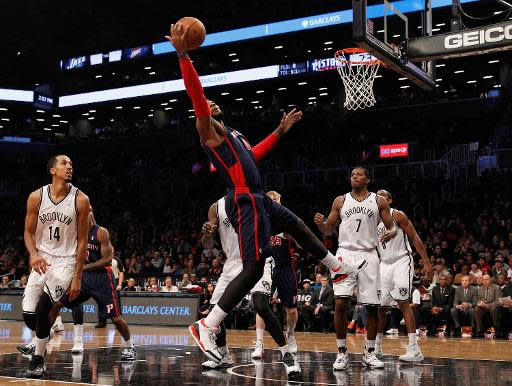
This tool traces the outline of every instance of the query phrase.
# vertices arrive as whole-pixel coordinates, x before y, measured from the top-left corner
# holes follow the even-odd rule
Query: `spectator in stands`
[[[147,292],[160,292],[160,287],[158,284],[157,278],[155,276],[151,276],[153,277],[150,277],[148,285],[146,289]]]
[[[5,276],[2,276],[1,284],[0,285],[0,289],[8,289],[12,288],[11,282],[8,275],[3,275]]]
[[[500,240],[499,242],[499,246],[496,252],[495,251],[495,256],[498,257],[498,255],[502,255],[502,257],[507,258],[508,258],[510,253],[508,248],[506,248],[505,242],[504,240]]]
[[[449,274],[446,276],[447,280],[447,286],[452,287],[453,287],[454,282],[454,278],[452,274]]]
[[[151,264],[153,265],[155,273],[156,272],[161,272],[163,267],[164,261],[159,251],[155,251],[153,254],[153,258],[151,260]]]
[[[483,274],[479,267],[477,263],[472,263],[471,265],[470,276],[474,277],[475,278],[474,281],[476,281],[476,278],[481,277]]]
[[[422,273],[422,265],[418,264],[415,264],[414,266],[414,270],[412,282],[413,287],[418,288],[421,283]]]
[[[183,273],[187,273],[188,275],[195,274],[196,272],[196,270],[194,266],[194,261],[193,259],[189,259],[186,264],[186,266],[184,270],[183,269]]]
[[[442,325],[442,321],[446,321],[446,330],[445,332],[449,337],[451,328],[451,321],[450,310],[453,306],[454,292],[454,288],[447,286],[447,280],[446,275],[439,275],[439,283],[432,291],[432,307],[428,316],[428,336],[434,336],[438,328]]]
[[[127,286],[122,290],[125,291],[137,291],[136,284],[137,286],[137,284],[134,278],[129,278],[127,282]]]
[[[480,289],[483,285],[483,276],[481,276],[476,278],[476,282],[475,285],[477,289]]]
[[[304,311],[303,315],[304,321],[306,325],[311,325],[312,321],[312,317],[319,317],[321,321],[321,328],[322,332],[328,332],[333,316],[330,315],[334,308],[334,294],[333,290],[329,285],[328,277],[324,276],[321,280],[321,287],[316,289],[315,290],[311,302],[306,302],[303,311]]]
[[[25,288],[27,284],[28,280],[28,276],[26,275],[22,275],[20,279],[20,288]]]
[[[472,327],[474,327],[474,313],[478,300],[478,290],[474,287],[470,285],[470,279],[469,275],[466,275],[461,278],[461,285],[455,289],[453,305],[450,312],[452,317],[454,328],[454,337],[461,337],[460,319],[462,319]]]
[[[200,305],[199,312],[204,318],[210,311],[210,305],[211,307],[210,301],[212,297],[215,287],[212,283],[208,283],[204,291],[201,295],[200,300]]]
[[[507,275],[507,272],[504,266],[504,260],[502,255],[498,255],[498,256],[495,261],[495,265],[490,269],[489,273],[492,279],[493,283],[497,283],[498,277],[500,275]]]
[[[178,287],[174,285],[171,277],[169,276],[168,275],[165,279],[165,285],[161,288],[161,292],[177,292],[179,291]]]
[[[143,263],[142,272],[146,274],[153,274],[157,272],[157,271],[149,259],[145,259]]]
[[[313,289],[311,287],[311,281],[308,279],[304,279],[302,283],[302,289],[298,290],[297,297],[297,306],[299,318],[299,323],[302,322],[304,331],[311,331],[311,326],[305,324],[303,314],[306,303],[311,304],[314,293]]]
[[[169,273],[176,278],[176,277],[180,277],[183,273],[183,271],[179,266],[177,263],[173,263],[172,266],[171,270]]]
[[[210,269],[205,260],[202,260],[199,264],[197,269],[196,274],[200,276],[207,276],[209,272]]]
[[[487,314],[491,316],[492,320],[492,325],[498,333],[499,332],[498,319],[498,312],[497,303],[502,294],[500,287],[491,282],[491,277],[487,274],[483,274],[483,286],[478,291],[478,302],[475,311],[475,317],[478,337],[483,337],[484,332],[483,317]]]
[[[483,275],[489,272],[491,268],[490,264],[488,263],[484,257],[480,257],[482,258],[479,258],[478,263],[479,268]],[[486,254],[490,253],[487,250]]]
[[[459,286],[461,285],[461,280],[464,276],[468,276],[470,285],[472,285],[476,282],[476,278],[472,275],[470,277],[469,272],[469,267],[467,264],[463,264],[465,265],[462,265],[461,272],[455,275],[455,277],[453,283],[454,285]]]
[[[128,266],[127,274],[137,274],[141,272],[142,271],[142,267],[140,263],[138,261],[136,257],[132,257]]]
[[[164,265],[163,263],[162,273],[168,274],[172,274],[173,266],[169,257],[168,257],[164,259]],[[176,266],[177,268],[177,263]]]
[[[222,267],[221,267],[219,259],[216,258],[212,260],[212,266],[210,270],[208,272],[208,276],[214,277],[218,277],[221,275],[222,271]]]
[[[208,285],[209,282],[208,281],[207,277],[203,276],[199,279],[198,285],[204,289],[206,289]]]
[[[190,273],[190,281],[192,285],[199,285],[199,280],[198,282],[196,273],[192,273],[191,275]]]
[[[418,290],[420,294],[420,305],[418,310],[420,316],[419,320],[421,325],[426,325],[431,311],[432,305],[431,294],[429,290],[430,282],[428,278],[422,277],[420,286],[418,286]]]
[[[433,284],[439,284],[439,280],[441,275],[444,275],[445,277],[450,274],[449,273],[445,265],[445,260],[442,258],[438,258],[435,262],[434,268],[435,268],[433,279]],[[440,248],[442,247],[438,246],[440,250]]]
[[[187,286],[192,284],[190,280],[190,277],[188,273],[183,273],[182,279],[180,284],[179,285],[179,290],[181,291],[185,290]]]
[[[323,278],[321,274],[316,274],[315,277],[315,282],[312,286],[313,290],[316,290],[321,288],[322,286],[322,278]]]
[[[503,292],[503,288],[506,286],[507,282],[507,278],[505,274],[499,274],[497,279],[496,283],[500,288]]]

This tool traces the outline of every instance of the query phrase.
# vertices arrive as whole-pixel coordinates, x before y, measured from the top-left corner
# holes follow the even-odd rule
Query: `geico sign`
[[[512,24],[503,27],[503,26],[492,27],[487,29],[468,32],[449,35],[444,38],[444,45],[445,49],[454,49],[482,44],[498,42],[504,40],[512,40]]]

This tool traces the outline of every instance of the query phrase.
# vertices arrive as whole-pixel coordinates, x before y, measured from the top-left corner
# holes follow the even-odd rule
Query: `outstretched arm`
[[[283,115],[280,122],[279,126],[267,137],[262,141],[253,147],[252,150],[254,156],[256,160],[256,162],[260,162],[275,146],[278,142],[281,136],[290,130],[294,123],[300,121],[302,117],[302,112],[298,110],[298,113],[295,108],[287,114],[283,112]]]
[[[209,104],[206,98],[200,81],[196,71],[187,53],[188,46],[187,43],[187,37],[189,26],[185,27],[180,23],[174,25],[172,23],[170,31],[171,35],[166,37],[175,48],[178,55],[181,70],[186,90],[192,101],[196,117],[196,125],[200,138],[207,146],[214,147],[223,142],[223,138],[220,137],[213,126],[211,119],[211,112]]]
[[[327,219],[320,213],[316,213],[314,217],[314,222],[318,227],[321,233],[327,236],[331,235],[335,231],[336,227],[340,224],[341,220],[340,215],[340,211],[343,205],[344,201],[344,196],[338,196],[334,201],[331,208],[331,211]]]

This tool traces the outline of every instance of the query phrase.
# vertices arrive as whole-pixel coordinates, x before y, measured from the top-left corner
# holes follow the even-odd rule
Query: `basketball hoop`
[[[349,48],[338,50],[334,55],[336,62],[337,69],[342,79],[345,88],[346,98],[344,103],[344,107],[351,110],[363,109],[375,105],[376,101],[373,92],[373,83],[379,69],[381,62],[367,52],[360,48]]]

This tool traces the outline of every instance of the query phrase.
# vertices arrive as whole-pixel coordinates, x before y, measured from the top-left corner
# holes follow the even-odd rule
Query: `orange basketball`
[[[204,26],[202,22],[198,19],[193,17],[184,17],[175,24],[182,24],[184,28],[189,27],[187,36],[188,50],[196,49],[201,46],[204,41],[206,35],[206,31]]]

